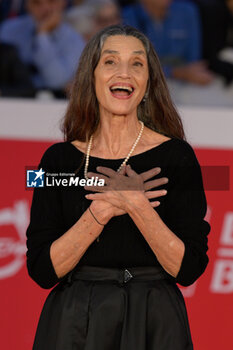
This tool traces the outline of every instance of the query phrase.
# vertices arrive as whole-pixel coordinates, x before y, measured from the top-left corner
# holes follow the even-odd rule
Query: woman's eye
[[[143,66],[143,64],[141,62],[137,61],[135,63],[134,61],[134,66]]]
[[[105,61],[105,64],[109,64],[110,65],[114,64],[114,61],[112,60],[109,60]]]

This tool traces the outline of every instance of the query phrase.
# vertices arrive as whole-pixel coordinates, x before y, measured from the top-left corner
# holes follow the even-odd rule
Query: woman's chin
[[[108,113],[114,115],[124,116],[129,115],[135,113],[137,116],[137,110],[135,109],[131,110],[133,109],[125,108],[120,108],[116,107],[118,108],[114,108],[107,110]]]

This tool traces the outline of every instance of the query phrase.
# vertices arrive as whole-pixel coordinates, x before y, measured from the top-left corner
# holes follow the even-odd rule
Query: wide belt
[[[64,281],[69,284],[76,280],[101,281],[113,281],[121,283],[119,284],[124,284],[130,281],[149,281],[165,279],[171,279],[172,277],[160,266],[152,266],[117,268],[100,267],[92,266],[79,266],[65,276]]]

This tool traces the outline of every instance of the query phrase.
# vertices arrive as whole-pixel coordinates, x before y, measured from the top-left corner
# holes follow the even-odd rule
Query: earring
[[[142,102],[144,102],[145,104],[147,97],[148,99],[148,93],[146,92],[142,100]]]

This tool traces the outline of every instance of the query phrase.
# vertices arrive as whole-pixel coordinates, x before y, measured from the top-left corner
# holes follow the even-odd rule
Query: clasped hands
[[[147,181],[160,173],[161,169],[157,167],[149,170],[138,175],[129,165],[125,166],[118,172],[106,167],[97,167],[98,173],[88,172],[88,178],[92,177],[104,180],[106,186],[85,186],[84,188],[89,191],[96,192],[98,193],[87,194],[85,197],[90,200],[98,201],[100,205],[103,201],[108,203],[107,208],[113,210],[112,216],[116,216],[124,214],[128,212],[129,208],[136,207],[140,207],[140,206],[144,200],[154,199],[158,197],[166,195],[167,191],[163,189],[161,190],[151,190],[154,188],[162,185],[168,183],[168,178],[165,177]],[[149,202],[152,207],[157,207],[160,203],[158,200]]]

